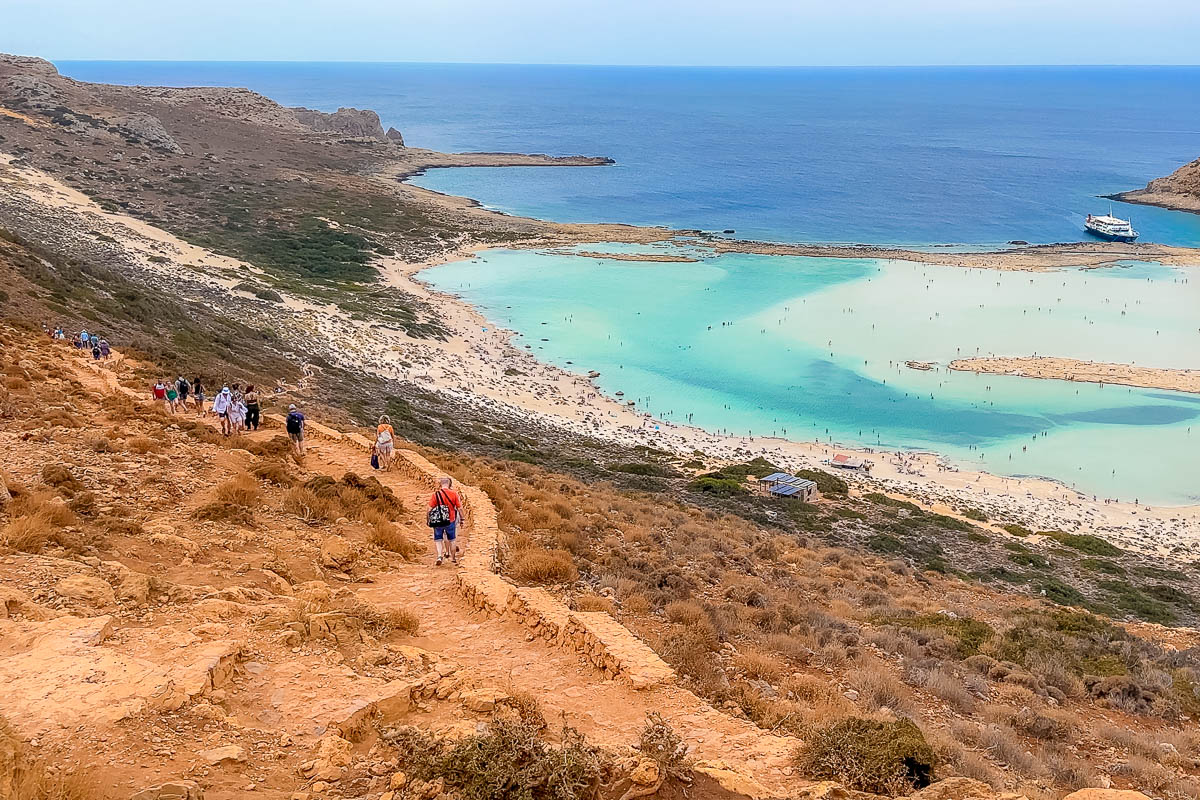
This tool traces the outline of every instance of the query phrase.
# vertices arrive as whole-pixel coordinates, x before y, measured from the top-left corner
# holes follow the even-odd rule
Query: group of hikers
[[[214,396],[210,407],[207,411],[218,417],[223,435],[230,436],[246,431],[257,431],[262,423],[262,402],[259,392],[253,384],[248,384],[243,388],[240,383],[232,383],[221,388]],[[190,402],[195,413],[202,417],[206,412],[206,397],[203,379],[199,376],[189,379],[180,374],[173,382],[168,378],[161,378],[152,386],[151,391],[155,401],[162,402],[170,414],[187,413]],[[290,404],[285,427],[298,455],[304,455],[304,429],[305,417],[294,404]]]
[[[436,565],[441,566],[447,558],[457,565],[460,550],[456,538],[458,522],[466,522],[466,510],[451,478],[441,477],[436,491],[430,496],[427,523],[432,530],[436,553]],[[219,418],[223,435],[230,436],[245,431],[258,431],[262,421],[261,397],[255,386],[251,384],[232,383],[223,387],[214,396],[209,411]],[[198,376],[189,379],[180,374],[174,381],[162,376],[151,388],[154,401],[163,403],[170,414],[187,413],[190,407],[199,417],[205,415],[207,398],[203,379]],[[371,465],[376,469],[388,471],[395,459],[395,431],[387,414],[379,417],[371,452]],[[90,350],[95,360],[108,359],[112,349],[104,337],[83,330],[72,337],[72,346],[84,351]],[[286,431],[298,455],[304,456],[305,415],[290,403],[285,424]],[[52,338],[59,340],[68,339],[61,326],[52,330],[43,324],[44,331]]]
[[[107,360],[111,357],[111,346],[105,337],[95,333],[89,333],[86,329],[72,335],[71,344],[75,349],[86,352],[90,351],[94,361]],[[51,330],[47,325],[43,324],[44,331],[53,339],[66,341],[67,335],[61,325]]]

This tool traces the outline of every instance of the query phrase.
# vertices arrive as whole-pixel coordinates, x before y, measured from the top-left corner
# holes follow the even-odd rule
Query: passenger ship
[[[1133,241],[1138,237],[1138,233],[1134,231],[1129,220],[1124,220],[1114,217],[1110,208],[1109,214],[1100,216],[1088,214],[1085,223],[1085,230],[1094,235],[1107,240],[1129,242]]]

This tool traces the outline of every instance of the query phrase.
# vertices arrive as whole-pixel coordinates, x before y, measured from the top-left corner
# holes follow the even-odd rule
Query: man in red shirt
[[[430,510],[440,505],[448,507],[450,521],[448,525],[433,528],[433,536],[437,554],[436,565],[441,565],[445,557],[449,557],[453,563],[457,564],[457,555],[460,551],[456,543],[456,529],[459,519],[466,521],[466,511],[457,492],[452,489],[452,478],[442,477],[439,481],[439,489],[430,497],[429,506]]]

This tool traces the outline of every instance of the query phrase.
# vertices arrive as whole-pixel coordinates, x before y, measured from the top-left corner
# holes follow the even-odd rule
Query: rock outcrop
[[[1171,175],[1153,180],[1145,188],[1112,195],[1111,199],[1197,213],[1200,213],[1200,159],[1197,159],[1175,170]]]
[[[296,107],[291,109],[299,121],[304,125],[318,132],[328,132],[351,137],[381,140],[394,140],[382,127],[378,114],[372,110],[343,107],[332,113],[300,107]]]

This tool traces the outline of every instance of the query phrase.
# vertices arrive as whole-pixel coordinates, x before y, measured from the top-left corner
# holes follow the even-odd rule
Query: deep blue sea
[[[342,105],[371,108],[403,132],[409,145],[445,150],[515,151],[611,156],[618,164],[609,168],[437,170],[418,181],[431,189],[474,197],[492,208],[563,221],[615,221],[737,231],[738,236],[789,241],[973,245],[1080,240],[1082,216],[1110,206],[1095,196],[1136,188],[1200,156],[1200,67],[960,68],[697,68],[279,63],[62,62],[62,72],[78,79],[120,83],[247,86],[283,103],[333,110]],[[1117,204],[1147,241],[1200,246],[1200,216]]]

